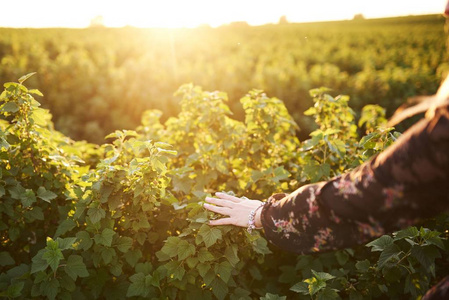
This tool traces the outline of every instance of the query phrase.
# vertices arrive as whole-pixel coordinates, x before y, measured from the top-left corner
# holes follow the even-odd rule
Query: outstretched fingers
[[[219,192],[215,193],[215,194],[218,198],[231,201],[237,203],[242,201],[242,199],[234,196],[229,195],[225,193]]]
[[[210,220],[209,223],[209,225],[235,225],[234,222],[235,221],[231,218],[222,218],[220,219],[214,220]]]
[[[226,207],[218,206],[205,203],[204,206],[207,210],[220,214],[225,215],[230,215],[231,209],[232,208]]]
[[[221,199],[217,198],[207,197],[205,199],[206,202],[219,206],[223,207],[232,208],[234,207],[236,202],[235,202],[228,200]]]

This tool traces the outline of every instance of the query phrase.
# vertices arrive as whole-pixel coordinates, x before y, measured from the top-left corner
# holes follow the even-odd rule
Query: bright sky
[[[157,1],[149,0],[128,0],[124,1],[112,0],[22,0],[18,1],[0,0],[0,27],[87,27],[92,19],[98,16],[102,16],[106,26],[119,27],[130,25],[138,27],[195,27],[202,24],[208,24],[214,27],[224,24],[237,21],[245,21],[252,25],[258,25],[268,23],[277,23],[280,17],[285,15],[290,22],[303,22],[352,19],[355,14],[361,13],[367,18],[442,13],[447,0],[161,0]]]

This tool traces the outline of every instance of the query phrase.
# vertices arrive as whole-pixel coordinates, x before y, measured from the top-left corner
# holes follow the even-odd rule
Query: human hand
[[[206,201],[207,203],[203,204],[206,209],[219,214],[224,215],[230,217],[212,220],[208,223],[211,225],[233,225],[243,227],[248,227],[248,222],[250,213],[259,207],[262,203],[261,201],[235,197],[224,193],[218,192],[215,194],[217,198],[206,197]],[[261,209],[258,209],[255,216],[255,227],[261,227],[261,220],[260,216],[261,212]]]

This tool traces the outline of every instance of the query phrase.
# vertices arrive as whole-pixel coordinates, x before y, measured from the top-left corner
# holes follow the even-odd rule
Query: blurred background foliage
[[[42,106],[51,110],[56,129],[77,140],[84,139],[90,142],[103,143],[106,135],[114,130],[135,128],[140,122],[142,112],[147,109],[157,109],[163,112],[162,121],[180,112],[179,98],[172,96],[182,84],[190,82],[205,89],[226,91],[229,97],[229,106],[237,119],[242,119],[244,114],[239,99],[253,88],[264,90],[268,95],[282,99],[301,129],[298,135],[303,140],[315,129],[312,121],[303,117],[303,112],[313,103],[307,91],[322,86],[329,87],[337,93],[351,95],[350,104],[358,115],[364,105],[374,103],[386,108],[388,116],[410,96],[435,93],[442,78],[448,69],[444,30],[444,18],[438,15],[384,19],[295,24],[278,24],[251,27],[241,23],[216,28],[204,27],[189,29],[90,28],[82,29],[18,29],[0,28],[0,82],[12,81],[24,74],[35,71],[39,74],[30,79],[30,84],[43,92]]]

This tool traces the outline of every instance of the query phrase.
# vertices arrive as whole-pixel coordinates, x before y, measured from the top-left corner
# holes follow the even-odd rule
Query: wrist
[[[255,229],[260,229],[261,227],[261,208],[264,206],[265,202],[262,202],[260,205],[250,212],[248,219],[248,226],[247,230],[250,234]]]
[[[257,228],[262,228],[261,215],[263,208],[264,207],[259,207],[261,208],[257,210],[254,218],[254,224],[256,227]]]

